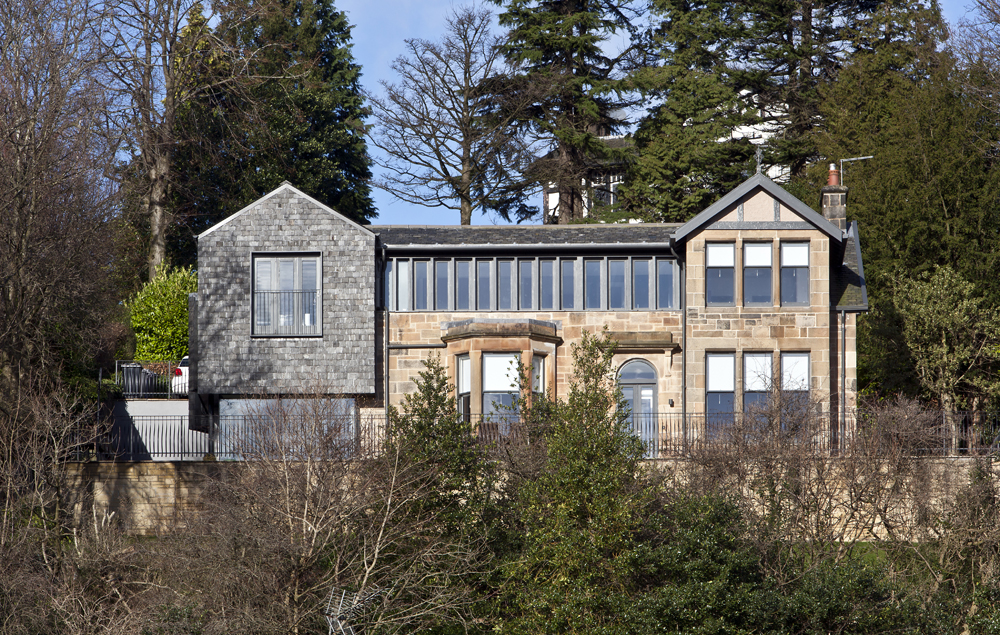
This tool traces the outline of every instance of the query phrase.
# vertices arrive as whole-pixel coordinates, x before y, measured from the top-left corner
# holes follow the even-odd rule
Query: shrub
[[[188,294],[197,291],[197,273],[190,268],[169,269],[165,266],[158,269],[156,276],[138,292],[128,305],[132,327],[136,336],[135,360],[178,360],[188,353]]]

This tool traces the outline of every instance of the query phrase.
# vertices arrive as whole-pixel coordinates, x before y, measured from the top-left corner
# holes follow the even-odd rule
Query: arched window
[[[658,456],[658,447],[659,431],[657,411],[657,377],[655,369],[649,363],[642,360],[632,360],[623,365],[619,373],[618,383],[622,391],[623,398],[630,410],[629,420],[634,434],[642,440],[646,448],[646,456],[650,458]]]

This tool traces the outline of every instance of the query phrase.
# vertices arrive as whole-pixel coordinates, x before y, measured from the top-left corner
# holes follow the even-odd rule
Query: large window
[[[772,245],[768,243],[744,243],[743,248],[743,281],[743,300],[745,305],[772,305]]]
[[[722,428],[732,424],[733,420],[735,392],[735,355],[731,353],[707,353],[706,358],[706,431],[711,437],[719,434]]]
[[[735,245],[731,243],[706,243],[706,304],[711,305],[733,305],[735,301],[734,271],[735,263]]]
[[[321,336],[320,269],[320,257],[316,255],[262,255],[253,257],[252,333],[256,336]]]
[[[633,360],[625,364],[620,370],[618,380],[622,393],[622,398],[629,410],[629,423],[633,433],[643,441],[647,457],[656,457],[659,431],[657,409],[657,376],[654,368],[647,362],[640,360]]]
[[[781,287],[781,305],[809,305],[809,243],[781,243],[780,251],[781,265],[780,283]]]
[[[520,354],[483,353],[483,373],[482,377],[483,397],[482,407],[484,416],[495,415],[499,418],[503,415],[513,414],[513,408],[518,392],[518,382],[517,365],[520,358]]]

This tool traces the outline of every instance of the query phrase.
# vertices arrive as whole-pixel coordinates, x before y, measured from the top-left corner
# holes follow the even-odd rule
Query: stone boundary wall
[[[194,461],[188,462],[109,462],[71,463],[67,465],[67,496],[77,525],[101,522],[109,516],[130,534],[151,535],[182,530],[193,517],[205,508],[206,496],[211,496],[212,485],[242,464],[233,462]],[[977,460],[971,457],[929,458],[916,459],[918,468],[911,471],[901,489],[928,493],[933,506],[943,510],[969,482],[970,470]],[[647,465],[683,481],[691,476],[692,462],[686,458],[651,460]],[[989,462],[989,469],[994,481],[1000,483],[1000,463]],[[899,502],[909,508],[910,497],[904,494]],[[834,457],[819,460],[837,462]]]
[[[127,533],[145,535],[174,531],[184,527],[189,520],[203,508],[204,497],[211,489],[213,483],[238,464],[221,462],[200,461],[196,462],[108,462],[70,463],[67,467],[67,484],[68,496],[77,524],[100,522],[113,514],[112,521],[121,525]]]

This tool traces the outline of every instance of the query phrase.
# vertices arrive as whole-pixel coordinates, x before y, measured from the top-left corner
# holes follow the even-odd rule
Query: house
[[[663,456],[683,440],[711,435],[710,425],[760,402],[772,387],[802,395],[829,421],[823,441],[835,446],[857,401],[855,330],[857,313],[868,310],[857,223],[846,223],[846,193],[833,169],[818,213],[762,174],[755,175],[686,224],[487,226],[360,226],[286,183],[199,236],[199,291],[191,301],[191,425],[245,412],[247,404],[308,393],[330,395],[358,411],[377,412],[403,401],[430,355],[440,356],[454,385],[460,411],[498,435],[506,434],[501,414],[512,401],[515,362],[530,370],[532,390],[562,397],[569,390],[571,344],[605,328],[618,343],[614,364],[637,431],[648,444],[651,456]]]

